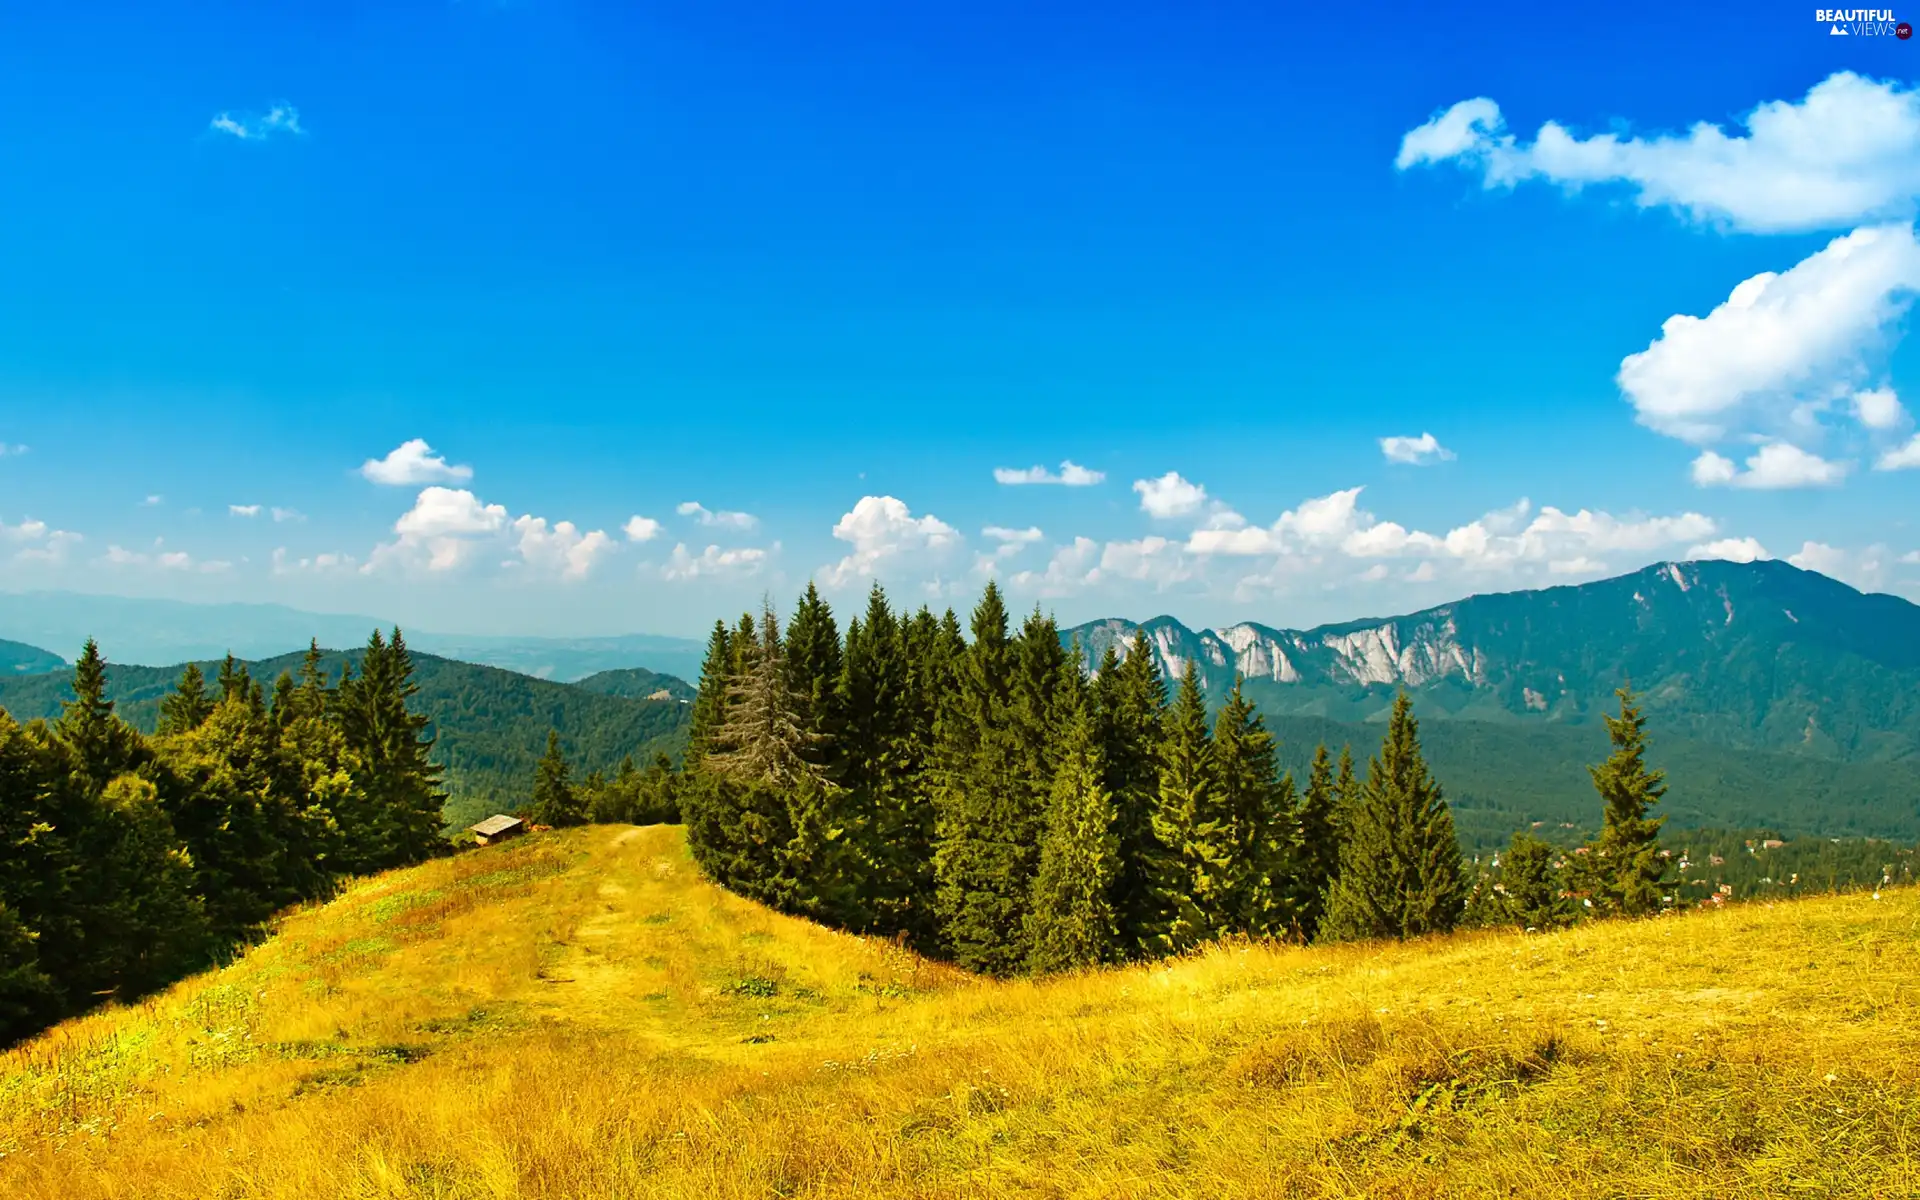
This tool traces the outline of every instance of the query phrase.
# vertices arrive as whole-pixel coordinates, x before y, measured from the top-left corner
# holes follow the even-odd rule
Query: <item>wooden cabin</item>
[[[497,814],[469,827],[477,845],[486,846],[521,835],[527,831],[526,823],[522,819],[511,816]]]

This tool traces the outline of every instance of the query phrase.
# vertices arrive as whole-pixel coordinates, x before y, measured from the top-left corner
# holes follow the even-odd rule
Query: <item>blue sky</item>
[[[902,600],[967,604],[988,574],[1069,621],[1110,614],[1293,625],[1412,609],[1470,592],[1580,580],[1689,554],[1786,556],[1864,586],[1920,597],[1920,451],[1910,414],[1915,358],[1902,336],[1919,277],[1920,41],[1833,33],[1804,6],[1619,6],[1575,21],[1533,6],[1375,7],[1282,14],[1270,4],[660,7],[523,0],[513,3],[47,5],[8,14],[0,76],[0,586],[287,603],[467,632],[693,632],[771,591],[784,605],[809,576],[849,603],[877,576]],[[1085,485],[997,483],[995,472],[1067,463]]]

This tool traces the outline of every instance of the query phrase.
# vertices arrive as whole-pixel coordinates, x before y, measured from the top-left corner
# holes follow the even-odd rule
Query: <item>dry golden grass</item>
[[[771,914],[700,882],[674,828],[594,828],[531,838],[359,883],[334,902],[290,915],[272,941],[147,1003],[72,1021],[0,1059],[0,1194],[21,1200],[253,1197],[1216,1196],[1912,1196],[1920,1189],[1920,894],[1849,895],[1540,935],[1476,934],[1398,947],[1224,947],[1175,963],[1040,982],[985,983],[887,946]]]

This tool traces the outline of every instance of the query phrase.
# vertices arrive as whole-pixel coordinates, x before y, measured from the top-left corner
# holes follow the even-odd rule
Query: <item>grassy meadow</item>
[[[1042,981],[986,982],[873,941],[774,914],[702,882],[675,827],[595,827],[542,835],[354,883],[334,901],[290,913],[271,940],[144,1003],[72,1020],[0,1057],[0,1193],[11,1200],[813,1196],[1460,1196],[1573,1197],[1916,1196],[1920,1187],[1920,897],[1912,888],[1749,906],[1541,935],[1478,932],[1403,946],[1223,946],[1177,962]]]

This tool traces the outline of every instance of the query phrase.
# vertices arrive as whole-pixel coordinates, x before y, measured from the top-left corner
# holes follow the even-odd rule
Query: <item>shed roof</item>
[[[521,819],[513,816],[497,814],[469,827],[470,831],[482,836],[493,836],[523,824]]]

